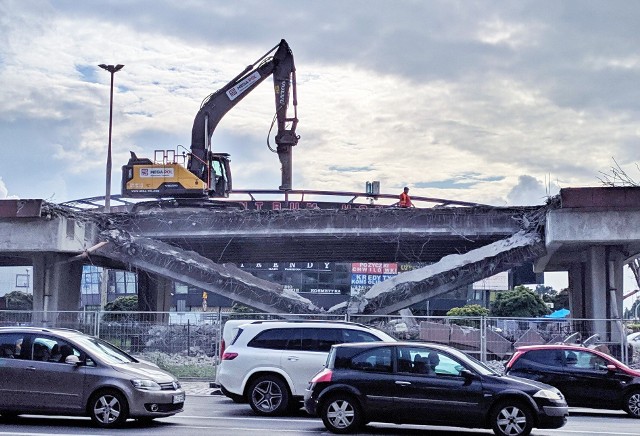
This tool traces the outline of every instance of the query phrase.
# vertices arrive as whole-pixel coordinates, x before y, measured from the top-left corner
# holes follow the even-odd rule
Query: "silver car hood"
[[[132,363],[112,364],[110,365],[117,371],[128,374],[134,377],[149,379],[151,379],[159,383],[164,383],[176,381],[176,378],[172,375],[157,367],[140,362],[137,363],[133,362]]]

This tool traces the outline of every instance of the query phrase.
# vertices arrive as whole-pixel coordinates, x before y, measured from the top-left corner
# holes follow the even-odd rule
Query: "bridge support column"
[[[569,269],[569,283],[571,307],[571,317],[577,318],[595,319],[590,327],[591,333],[598,333],[603,341],[617,341],[621,337],[618,327],[604,320],[609,320],[619,318],[623,309],[623,256],[616,247],[602,246],[591,246],[586,250],[585,263],[573,263]]]
[[[70,256],[65,254],[48,253],[33,255],[33,306],[34,312],[41,313],[56,311],[75,311],[79,309],[81,304],[81,289],[82,267],[81,262],[67,262]],[[43,318],[35,322],[48,320]]]
[[[139,310],[143,311],[158,312],[169,312],[171,305],[171,298],[174,288],[174,283],[172,280],[155,274],[139,271],[138,274],[138,302]]]
[[[585,293],[585,263],[572,263],[568,269],[569,307],[572,318],[587,318],[586,312]]]

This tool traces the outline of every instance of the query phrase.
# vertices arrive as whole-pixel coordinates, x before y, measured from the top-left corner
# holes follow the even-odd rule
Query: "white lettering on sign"
[[[251,87],[254,83],[260,79],[260,74],[256,71],[248,76],[233,87],[229,89],[226,93],[230,100],[232,101],[241,96],[241,94]]]
[[[140,178],[152,178],[159,177],[163,178],[168,177],[174,177],[174,168],[140,168]]]

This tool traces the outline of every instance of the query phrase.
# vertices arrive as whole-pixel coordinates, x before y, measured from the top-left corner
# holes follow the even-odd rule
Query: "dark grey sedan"
[[[22,414],[51,414],[77,416],[90,416],[95,424],[102,427],[114,427],[123,423],[129,418],[144,420],[170,416],[182,411],[186,394],[175,377],[151,363],[138,360],[107,342],[74,330],[30,327],[1,327],[0,332],[0,415],[6,418]]]

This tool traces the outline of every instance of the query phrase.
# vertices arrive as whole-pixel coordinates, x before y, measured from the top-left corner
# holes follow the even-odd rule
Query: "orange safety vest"
[[[400,207],[411,207],[412,204],[410,198],[408,194],[404,192],[403,191],[400,195],[400,199],[399,204]]]

